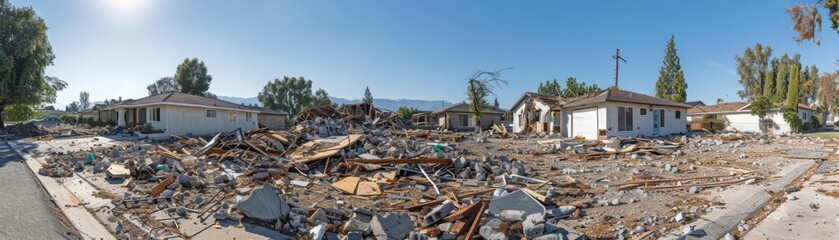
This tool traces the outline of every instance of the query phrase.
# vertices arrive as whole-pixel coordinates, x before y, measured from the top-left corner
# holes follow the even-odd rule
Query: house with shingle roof
[[[575,99],[570,100],[560,105],[562,112],[562,127],[561,132],[563,136],[575,137],[580,136],[590,139],[596,139],[602,136],[614,137],[657,136],[662,136],[674,134],[681,134],[687,132],[686,112],[690,105],[650,96],[614,87],[612,87]]]
[[[118,126],[125,126],[129,127],[149,124],[153,129],[162,130],[164,134],[185,135],[189,134],[202,135],[234,130],[240,128],[245,131],[257,128],[259,124],[259,114],[286,117],[283,113],[262,108],[233,103],[217,99],[176,92],[168,92],[134,100],[131,99],[115,103],[102,107],[103,110],[111,110],[116,112],[116,121]],[[284,120],[277,126],[283,128]]]
[[[559,129],[559,105],[561,98],[558,96],[532,92],[525,92],[514,104],[511,108],[512,120],[512,126],[513,132],[552,132]]]
[[[717,118],[723,117],[725,121],[725,131],[751,132],[774,133],[779,134],[791,132],[791,128],[788,122],[784,119],[783,114],[780,108],[773,109],[768,111],[763,120],[757,116],[752,114],[750,108],[751,102],[729,102],[727,103],[720,103],[715,105],[703,106],[694,106],[688,110],[688,121],[693,122],[699,122],[706,118],[712,117]],[[812,123],[811,119],[816,110],[804,104],[799,104],[798,109],[798,115],[803,123]]]
[[[498,109],[488,108],[481,111],[481,119],[478,123],[470,109],[468,103],[463,102],[447,107],[443,107],[422,115],[426,117],[431,121],[436,120],[438,128],[444,129],[448,129],[456,131],[472,131],[477,128],[484,129],[488,129],[492,124],[501,123],[501,116],[506,112]]]
[[[516,103],[512,109],[514,121],[514,132],[524,132],[528,130],[538,132],[555,132],[567,137],[583,137],[587,139],[597,139],[603,136],[618,136],[623,137],[646,136],[660,136],[687,132],[687,123],[685,114],[691,105],[671,101],[629,91],[614,87],[572,98],[564,98],[535,93],[526,93]]]

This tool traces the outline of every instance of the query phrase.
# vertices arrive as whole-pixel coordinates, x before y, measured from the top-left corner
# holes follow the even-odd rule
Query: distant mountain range
[[[452,106],[453,103],[446,101],[432,101],[424,100],[402,99],[395,100],[391,99],[374,99],[373,104],[378,108],[386,109],[391,111],[395,111],[400,107],[412,107],[424,111],[432,111],[442,107]],[[244,104],[252,104],[261,105],[256,97],[246,98],[240,97],[218,96],[218,99],[230,102]],[[339,105],[346,104],[353,104],[360,103],[361,99],[349,99],[334,97],[329,97],[332,102]]]

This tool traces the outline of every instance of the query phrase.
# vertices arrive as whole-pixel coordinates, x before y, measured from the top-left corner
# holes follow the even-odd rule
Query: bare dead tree
[[[794,23],[792,29],[798,33],[798,36],[792,38],[797,42],[800,43],[804,41],[810,40],[819,45],[820,45],[821,36],[817,37],[815,36],[821,33],[822,17],[818,10],[818,4],[822,4],[822,0],[820,0],[812,4],[805,4],[799,3],[792,7],[787,8],[786,11],[790,16]]]
[[[467,94],[470,103],[469,108],[475,118],[476,125],[480,126],[481,116],[481,112],[489,107],[489,104],[485,98],[490,95],[495,95],[493,91],[493,84],[497,87],[507,86],[508,80],[501,78],[500,72],[512,68],[504,68],[496,71],[477,70],[468,80]]]

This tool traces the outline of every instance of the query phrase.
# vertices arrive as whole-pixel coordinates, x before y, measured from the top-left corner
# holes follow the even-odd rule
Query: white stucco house
[[[658,98],[613,87],[605,89],[561,104],[561,121],[562,125],[561,132],[563,136],[573,137],[580,136],[590,139],[596,139],[600,136],[632,137],[637,136],[661,136],[673,134],[681,134],[687,132],[687,123],[685,114],[691,106],[686,104]]]
[[[511,108],[512,126],[513,132],[553,132],[560,129],[559,105],[560,97],[545,94],[530,92],[525,92],[514,104]]]
[[[240,128],[245,131],[257,128],[259,124],[258,117],[261,112],[260,108],[237,104],[221,100],[176,92],[168,92],[139,99],[123,101],[103,107],[104,110],[114,110],[117,116],[116,121],[118,126],[125,126],[129,127],[148,124],[155,130],[162,130],[164,135],[186,135],[190,134],[197,135],[205,135],[234,130]]]
[[[690,121],[697,120],[713,116],[717,117],[722,116],[728,121],[725,128],[726,131],[751,132],[757,132],[781,134],[791,132],[791,128],[788,122],[784,119],[783,114],[779,109],[770,110],[762,121],[758,116],[752,115],[749,102],[733,102],[729,103],[722,103],[714,105],[704,106],[696,106],[688,110],[688,116]],[[815,110],[803,104],[799,104],[798,109],[798,115],[804,124],[811,123],[812,117],[815,113]]]

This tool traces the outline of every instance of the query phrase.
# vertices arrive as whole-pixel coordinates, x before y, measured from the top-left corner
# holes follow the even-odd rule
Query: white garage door
[[[597,127],[598,121],[597,108],[591,108],[587,109],[584,109],[572,111],[572,133],[571,137],[582,136],[588,139],[597,139],[598,125]]]

